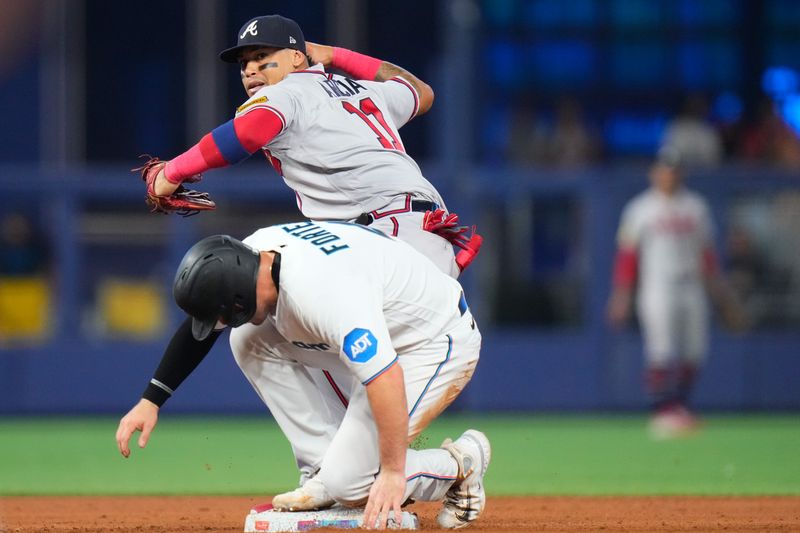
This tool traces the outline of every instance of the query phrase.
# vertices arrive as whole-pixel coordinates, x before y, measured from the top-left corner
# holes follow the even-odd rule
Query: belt
[[[393,215],[410,212],[419,212],[434,211],[440,207],[437,203],[425,200],[412,199],[410,195],[406,195],[405,205],[395,209],[391,209],[381,212],[376,210],[366,213],[362,213],[353,221],[358,224],[368,226],[376,220],[382,218]]]
[[[464,295],[462,291],[459,299],[458,306],[459,311],[462,316],[465,314],[468,309],[468,306]]]

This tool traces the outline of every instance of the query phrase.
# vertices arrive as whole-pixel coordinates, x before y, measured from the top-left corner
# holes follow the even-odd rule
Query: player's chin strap
[[[461,249],[456,255],[456,263],[462,272],[468,267],[478,254],[483,240],[481,236],[477,234],[475,225],[471,227],[459,225],[458,215],[454,213],[446,213],[442,208],[431,211],[425,211],[422,226],[424,230],[438,235]]]

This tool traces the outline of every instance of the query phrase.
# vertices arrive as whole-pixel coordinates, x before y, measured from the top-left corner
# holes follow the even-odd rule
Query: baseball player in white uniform
[[[403,501],[445,501],[437,520],[443,528],[463,527],[476,519],[485,506],[483,479],[491,456],[490,443],[480,431],[468,430],[457,441],[446,441],[440,449],[412,450],[407,445],[456,398],[472,376],[479,357],[481,337],[465,299],[461,286],[404,242],[367,227],[350,223],[305,221],[263,228],[241,242],[225,235],[205,238],[188,251],[177,271],[173,291],[177,304],[192,316],[184,325],[183,336],[211,346],[222,328],[231,326],[231,346],[240,367],[285,431],[299,432],[289,438],[293,442],[320,432],[330,437],[316,477],[335,501],[352,507],[366,504],[364,523],[383,527],[391,510],[399,517]],[[156,372],[156,392],[174,388],[194,369],[204,355],[194,344],[173,340]],[[121,454],[129,456],[128,442],[135,429],[143,430],[139,445],[144,446],[157,420],[158,403],[143,398],[121,421],[116,437]],[[319,369],[353,376],[339,399],[322,395],[307,369]],[[324,408],[327,417],[308,418],[309,413]]]
[[[608,308],[610,323],[619,327],[629,319],[635,287],[638,279],[637,311],[644,338],[646,362],[646,384],[653,411],[650,428],[655,437],[671,437],[696,429],[697,421],[687,408],[687,399],[707,352],[709,324],[707,290],[720,294],[717,272],[717,260],[713,245],[713,225],[707,204],[701,196],[683,187],[677,153],[664,149],[650,171],[651,187],[631,200],[624,209],[618,233],[618,250],[614,272],[614,285]]]
[[[196,145],[167,163],[156,179],[154,188],[157,195],[169,196],[184,182],[207,170],[234,164],[261,150],[278,173],[295,192],[299,209],[308,219],[357,221],[406,240],[454,278],[474,259],[480,245],[480,236],[467,237],[467,228],[457,225],[457,215],[447,213],[445,204],[433,185],[425,179],[415,161],[406,153],[398,131],[409,120],[428,111],[433,103],[434,93],[428,85],[401,67],[345,49],[306,42],[297,22],[277,15],[255,17],[241,27],[236,45],[219,54],[223,61],[240,64],[242,82],[249,98],[237,110],[235,118],[211,131]],[[347,73],[351,77],[325,72],[328,66]],[[454,258],[453,243],[463,249]]]

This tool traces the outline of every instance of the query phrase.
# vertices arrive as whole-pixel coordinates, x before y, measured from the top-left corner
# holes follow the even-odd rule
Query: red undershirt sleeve
[[[713,248],[709,246],[703,250],[703,272],[706,277],[710,278],[716,275],[718,270],[718,261],[717,256]]]
[[[638,268],[638,257],[635,249],[631,248],[620,248],[617,253],[615,261],[613,281],[615,287],[631,288],[634,284],[637,276]]]

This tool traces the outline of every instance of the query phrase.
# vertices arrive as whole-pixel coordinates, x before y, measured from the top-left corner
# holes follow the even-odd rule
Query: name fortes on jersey
[[[318,84],[320,85],[330,97],[334,98],[349,97],[354,96],[367,89],[366,88],[354,80],[349,78],[343,78],[342,80],[336,79],[326,79]]]

